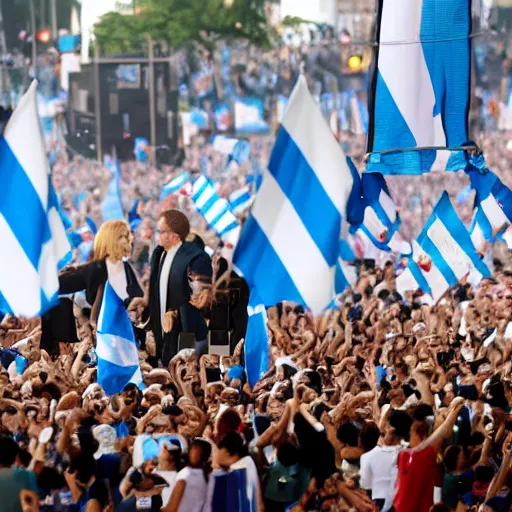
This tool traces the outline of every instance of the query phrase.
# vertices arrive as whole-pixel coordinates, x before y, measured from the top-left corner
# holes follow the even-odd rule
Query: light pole
[[[57,11],[57,0],[51,0],[51,13],[52,35],[52,39],[57,42],[58,34]]]
[[[34,4],[34,0],[29,0],[30,12],[31,21],[32,39],[32,59],[33,73],[34,77],[37,75],[36,68],[37,51],[36,40],[36,34],[37,30],[36,25],[36,18]]]

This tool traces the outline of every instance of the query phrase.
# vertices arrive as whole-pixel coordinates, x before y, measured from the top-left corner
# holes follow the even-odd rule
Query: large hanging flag
[[[512,222],[512,191],[505,186],[494,173],[489,171],[482,173],[475,169],[469,172],[471,183],[471,187],[476,190],[474,216],[470,231],[473,242],[479,251],[486,241],[492,243],[499,238]]]
[[[400,219],[397,212],[397,208],[392,198],[384,178],[381,174],[375,173],[363,173],[362,180],[362,186],[365,208],[363,222],[360,224],[353,224],[351,227],[351,233],[355,233],[359,228],[363,231],[371,242],[379,249],[385,251],[391,251],[389,245],[400,224]]]
[[[69,245],[65,243],[65,234],[49,178],[49,165],[37,111],[37,82],[35,79],[9,120],[0,141],[0,172],[2,187],[0,198],[0,237],[2,248],[0,255],[0,311],[20,316],[33,317],[42,314],[58,301],[58,264],[68,253]]]
[[[407,291],[420,289],[424,292],[431,294],[434,301],[438,301],[446,291],[471,272],[478,273],[484,278],[490,275],[489,270],[480,257],[464,225],[457,215],[446,192],[444,192],[425,226],[413,244],[413,251],[407,268],[396,280],[397,291],[402,295]]]
[[[368,145],[369,158],[367,171],[385,174],[419,174],[431,171],[456,171],[466,168],[465,153],[459,150],[468,139],[467,120],[470,99],[471,19],[471,0],[380,0],[378,14],[377,45],[375,55],[377,64],[371,85]]]
[[[133,328],[123,302],[107,279],[103,299],[98,320],[96,353],[98,358],[98,382],[108,395],[120,393],[126,385],[131,382],[138,385],[142,383],[142,377]]]
[[[104,160],[104,164],[111,174],[111,179],[108,186],[106,194],[101,205],[102,216],[104,221],[115,219],[125,219],[121,198],[119,185],[120,175],[119,161],[105,154]]]
[[[238,240],[240,228],[238,221],[233,213],[227,200],[219,197],[211,181],[205,176],[200,176],[194,183],[192,189],[192,200],[198,210],[203,216],[210,227],[216,231],[220,238],[234,246]]]
[[[168,183],[163,186],[161,192],[159,201],[161,201],[171,194],[179,191],[183,188],[185,184],[189,182],[191,176],[189,172],[184,172],[171,179]]]

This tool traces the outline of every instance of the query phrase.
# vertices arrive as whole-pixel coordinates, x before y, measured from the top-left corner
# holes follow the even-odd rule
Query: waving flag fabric
[[[105,155],[104,162],[105,167],[111,172],[111,179],[108,186],[106,194],[101,205],[102,216],[104,221],[115,219],[124,219],[124,215],[119,186],[120,172],[118,160],[113,158],[108,155]]]
[[[182,189],[185,184],[189,182],[190,178],[190,173],[184,172],[171,179],[168,183],[163,186],[160,196],[160,202],[166,197],[173,193],[178,192]]]
[[[375,173],[364,173],[362,177],[362,186],[365,206],[363,223],[359,225],[355,224],[351,226],[351,232],[354,233],[359,229],[363,231],[369,239],[378,249],[386,251],[390,250],[389,244],[393,236],[397,231],[400,224],[400,219],[397,212],[397,208],[391,196],[384,178],[381,174]]]
[[[210,227],[216,231],[220,238],[234,245],[238,239],[240,227],[236,218],[233,213],[227,200],[219,197],[213,185],[207,177],[201,175],[194,183],[192,189],[192,200],[198,210],[203,216]]]
[[[494,242],[512,222],[512,191],[505,186],[494,173],[488,171],[482,174],[476,170],[469,171],[472,188],[476,190],[475,205],[475,211],[472,225],[470,231],[473,242],[479,250],[484,241]]]
[[[96,353],[98,358],[98,382],[108,395],[120,393],[126,385],[131,382],[137,384],[142,383],[142,377],[135,338],[132,325],[122,300],[116,293],[107,279],[102,304],[98,320]]]
[[[357,272],[356,268],[352,263],[355,258],[353,251],[349,244],[346,240],[340,240],[339,251],[339,257],[336,265],[335,282],[335,291],[336,295],[342,293],[346,288],[354,286],[357,281]]]
[[[235,251],[233,262],[238,271],[243,274],[251,289],[251,304],[254,312],[256,307],[268,307],[285,300],[302,304],[317,313],[330,304],[335,294],[336,269],[340,254],[339,241],[342,230],[342,219],[347,220],[347,212],[351,212],[354,221],[362,221],[362,210],[357,199],[360,194],[360,178],[349,166],[341,148],[335,139],[308,89],[305,78],[301,75],[292,93],[277,138],[268,167]],[[256,381],[266,369],[268,346],[263,343],[255,343],[252,339],[262,339],[253,332],[253,325],[249,319],[246,340],[246,353],[252,353],[253,362],[246,358],[249,381]]]
[[[2,248],[0,252],[0,311],[26,317],[38,316],[48,310],[58,299],[58,264],[67,254],[69,247],[57,206],[56,197],[51,188],[48,160],[37,113],[37,81],[34,80],[8,122],[0,141],[0,174],[3,192],[0,196],[0,237]]]
[[[247,210],[251,205],[253,201],[253,196],[251,190],[249,186],[245,186],[229,195],[229,202],[233,213],[237,214],[241,214]]]
[[[71,263],[73,258],[71,246],[65,227],[63,218],[64,214],[62,213],[57,195],[49,178],[48,218],[50,223],[58,264],[57,267],[59,270]]]
[[[431,171],[454,171],[463,169],[467,166],[464,153],[456,150],[468,141],[467,124],[470,96],[470,66],[471,0],[380,0],[378,18],[378,46],[376,50],[376,67],[371,87],[370,100],[370,121],[367,152],[371,153],[367,171],[385,174],[418,174]]]
[[[334,293],[334,277],[339,254],[339,242],[342,219],[347,217],[347,205],[357,178],[347,164],[345,157],[308,90],[305,78],[301,76],[290,98],[268,167],[264,174],[263,181],[245,225],[234,256],[234,263],[243,274],[250,286],[256,288],[264,304],[270,306],[282,300],[289,300],[306,306],[315,312],[319,312],[330,303]]]
[[[243,139],[229,138],[222,135],[217,135],[213,141],[213,149],[228,156],[229,160],[233,160],[239,164],[243,163],[249,160],[251,152],[251,147],[249,141]]]
[[[413,252],[407,268],[396,280],[397,289],[402,296],[406,291],[419,289],[432,295],[435,301],[440,299],[447,289],[455,285],[459,280],[473,271],[479,272],[483,278],[490,275],[489,270],[480,257],[466,229],[454,210],[447,193],[444,192],[427,223],[413,245]]]

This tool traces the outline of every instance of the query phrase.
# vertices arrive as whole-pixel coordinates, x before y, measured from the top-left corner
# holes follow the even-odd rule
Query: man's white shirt
[[[172,264],[175,257],[182,243],[180,243],[162,254],[162,258],[165,258],[163,264],[160,276],[159,288],[160,296],[160,302],[161,324],[162,326],[166,311],[167,303],[167,297],[169,277]]]

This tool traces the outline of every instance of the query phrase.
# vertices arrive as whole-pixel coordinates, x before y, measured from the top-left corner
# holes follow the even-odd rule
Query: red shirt
[[[411,450],[405,450],[400,453],[398,457],[398,472],[396,486],[396,492],[394,500],[394,505],[396,512],[428,512],[433,504],[433,494],[437,473],[436,452],[432,446],[418,452]]]

